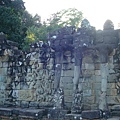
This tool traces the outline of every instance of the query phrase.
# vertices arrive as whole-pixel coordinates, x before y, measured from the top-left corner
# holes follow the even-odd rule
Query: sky
[[[116,30],[118,27],[118,23],[120,23],[120,0],[22,0],[26,3],[25,4],[26,9],[30,14],[35,15],[36,13],[41,16],[42,21],[45,20],[50,17],[50,15],[57,12],[63,10],[61,9],[75,8],[82,12],[83,13],[83,17],[89,20],[90,24],[98,29],[103,29],[103,26],[106,20],[111,19],[114,24]]]

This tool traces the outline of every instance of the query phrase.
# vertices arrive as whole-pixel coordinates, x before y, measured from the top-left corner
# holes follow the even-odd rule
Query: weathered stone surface
[[[109,63],[113,63],[114,59],[113,61],[113,56],[109,56]],[[112,54],[114,54],[113,52]]]
[[[23,101],[22,101],[20,105],[21,108],[28,108],[29,106],[29,102]]]
[[[107,103],[110,104],[119,104],[119,102],[120,102],[118,97],[116,96],[107,96],[107,101],[108,99]],[[118,98],[118,99],[117,100],[117,98]]]
[[[100,76],[101,75],[101,71],[99,70],[95,70],[95,74],[96,76]]]
[[[0,69],[2,66],[2,62],[0,60]]]
[[[95,96],[91,96],[89,97],[84,97],[83,100],[84,103],[93,104],[95,103]]]
[[[11,116],[12,114],[12,109],[8,108],[0,108],[0,115],[7,116]]]
[[[83,111],[82,114],[82,118],[85,119],[98,119],[102,118],[102,112],[99,110],[92,110],[90,111]]]
[[[94,70],[86,69],[87,70],[83,70],[83,76],[86,77],[90,77],[94,75]]]
[[[6,97],[6,91],[2,90],[0,90],[0,97],[1,101],[4,100]],[[3,101],[3,102],[4,102],[5,101]]]
[[[83,59],[83,63],[89,63],[89,64],[93,63],[93,60],[91,56],[85,56]]]
[[[69,76],[66,77],[65,75],[63,78],[62,76],[60,81],[62,81],[60,82],[65,84],[68,83],[72,84],[73,82],[73,77]]]
[[[3,68],[7,68],[8,66],[8,62],[2,62],[2,66]]]
[[[70,77],[69,76],[73,77],[74,75],[74,74],[73,70],[65,70],[67,71],[63,70],[62,69],[61,76],[68,77],[66,76]]]
[[[7,62],[9,58],[8,56],[0,56],[0,61],[6,61]]]
[[[54,72],[55,64],[55,50],[46,51],[46,54],[41,56],[41,51],[43,52],[41,48],[40,44],[36,44],[30,47],[30,51],[24,53],[24,52],[14,48],[13,46],[11,50],[3,50],[0,54],[3,56],[0,56],[0,106],[6,102],[11,103],[11,105],[17,105],[23,102],[27,102],[22,106],[33,107],[37,107],[38,103],[45,107],[52,103],[53,97],[54,80],[55,76]],[[120,95],[120,80],[119,78],[120,68],[119,64],[120,60],[119,56],[120,52],[119,51],[119,47],[116,49],[115,47],[117,44],[116,30],[114,34],[112,31],[102,31],[97,34],[95,44],[103,44],[99,48],[99,52],[97,48],[96,50],[94,43],[91,49],[86,51],[83,55],[82,68],[82,74],[79,79],[79,83],[81,83],[81,77],[83,81],[82,88],[83,86],[83,92],[84,102],[87,107],[85,108],[93,109],[95,108],[90,106],[98,105],[99,97],[101,89],[101,85],[102,75],[106,76],[105,72],[100,71],[101,62],[100,64],[100,54],[105,52],[104,47],[108,45],[113,46],[116,50],[110,50],[108,56],[108,68],[109,70],[107,90],[107,99],[109,104],[119,104],[120,102],[119,93]],[[72,98],[73,89],[74,67],[75,63],[74,52],[71,48],[69,51],[64,50],[64,57],[62,61],[62,71],[60,81],[60,87],[64,88],[65,103],[70,109],[72,101],[73,97]],[[65,36],[67,35],[62,35],[61,37]],[[12,47],[9,44],[8,47]],[[100,50],[104,50],[101,53]],[[0,45],[1,48],[1,42]]]
[[[5,83],[6,81],[6,77],[8,76],[1,75],[0,78],[0,82],[1,82]]]
[[[115,95],[116,97],[117,93],[117,89],[107,89],[107,95],[114,96]]]
[[[115,89],[116,87],[116,85],[113,81],[113,83],[108,83],[108,90],[110,88],[111,89]]]
[[[66,114],[65,120],[76,120],[74,119],[78,120],[82,119],[81,115],[79,114]]]
[[[4,76],[7,75],[7,68],[1,68],[0,70],[0,74]]]
[[[72,96],[64,96],[65,103],[66,102],[72,102],[73,99]]]
[[[113,82],[112,83],[115,82],[116,78],[117,80],[117,75],[115,74],[110,74],[108,77],[108,82],[111,82],[109,83]]]
[[[102,78],[101,75],[96,75],[92,78],[94,78],[96,83],[101,83]]]
[[[73,84],[72,84],[66,83],[68,84],[63,84],[63,88],[66,90],[72,90],[73,88]]]
[[[87,90],[84,90],[83,92],[83,96],[92,96],[92,94],[93,94],[91,89]]]
[[[39,106],[39,102],[30,102],[29,105],[29,107],[36,108],[40,107]]]
[[[64,95],[67,96],[72,96],[73,92],[73,90],[69,89],[68,90],[64,90]]]
[[[65,114],[66,116],[67,112],[66,110],[56,109],[49,109],[48,111],[49,119],[58,120],[60,119],[63,120],[65,119]]]
[[[95,69],[96,70],[100,70],[100,63],[98,64],[99,63],[95,64],[94,63]]]
[[[19,90],[18,93],[18,100],[31,101],[35,101],[36,99],[36,95],[35,90]]]
[[[0,82],[0,90],[3,90],[3,92],[6,88],[6,84],[2,82]]]
[[[88,69],[93,70],[95,69],[95,68],[94,64],[90,64],[86,63],[85,65],[85,69],[90,70]]]
[[[62,69],[65,70],[73,70],[74,68],[74,64],[72,63],[65,63],[67,64],[63,64]]]

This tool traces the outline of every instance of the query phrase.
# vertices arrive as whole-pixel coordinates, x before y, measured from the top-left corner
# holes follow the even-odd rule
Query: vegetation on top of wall
[[[27,35],[25,39],[25,43],[24,48],[27,48],[29,43],[39,41],[45,41],[47,40],[47,36],[49,33],[54,31],[65,26],[75,26],[77,28],[79,27],[81,22],[83,18],[83,13],[74,8],[70,8],[66,10],[62,10],[56,13],[52,14],[50,18],[46,19],[48,20],[43,22],[43,23],[40,21],[36,23],[40,23],[39,22],[41,23],[40,27],[39,25],[37,26],[33,24],[33,25],[29,27],[27,31]],[[34,21],[34,16],[33,19]],[[38,18],[40,18],[39,16]]]
[[[79,27],[82,20],[83,16],[82,12],[74,8],[70,8],[66,10],[62,10],[56,13],[52,14],[50,18],[43,22],[41,22],[41,17],[38,15],[33,16],[25,10],[24,2],[21,0],[1,0],[0,3],[0,32],[2,32],[5,34],[6,34],[7,39],[18,43],[19,44],[19,48],[26,49],[27,49],[30,43],[38,41],[46,41],[48,33],[54,31],[59,28],[66,26],[76,26],[77,28]]]

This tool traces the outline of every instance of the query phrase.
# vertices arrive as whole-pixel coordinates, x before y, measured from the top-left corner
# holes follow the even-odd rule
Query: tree
[[[21,0],[1,0],[0,2],[0,6],[9,7],[13,10],[16,14],[21,15],[25,9],[24,2]]]
[[[83,13],[82,12],[77,10],[78,9],[72,8],[70,8],[66,10],[61,10],[61,11],[54,14],[52,14],[52,15],[48,20],[48,25],[52,26],[53,25],[58,25],[62,27],[65,26],[72,26],[79,27],[80,24],[83,18]]]
[[[52,14],[50,18],[45,21],[41,24],[40,17],[37,15],[33,17],[34,22],[33,26],[29,27],[27,31],[27,35],[25,39],[25,44],[24,48],[27,48],[29,43],[39,41],[46,41],[47,39],[47,37],[48,33],[52,32],[56,30],[65,26],[75,26],[76,28],[79,27],[80,24],[82,20],[83,16],[82,17],[82,12],[77,10],[78,9],[71,8],[70,9],[64,10],[61,11],[56,13]]]
[[[7,39],[12,40],[10,41],[14,41],[17,42],[21,47],[21,45],[24,41],[25,33],[23,30],[22,23],[22,15],[25,9],[24,4],[22,0],[1,0],[0,3],[0,32],[4,32],[6,35]]]
[[[45,34],[45,32],[44,28],[47,28],[44,26],[45,25],[41,23],[41,17],[37,14],[34,16],[33,16],[26,11],[25,12],[23,15],[24,24],[23,27],[24,25],[27,29],[26,33],[27,35],[24,39],[25,42],[23,44],[23,49],[27,49],[28,48],[30,43],[37,41],[41,41],[39,40],[45,41],[43,40],[47,38],[43,38],[46,36],[42,34]]]

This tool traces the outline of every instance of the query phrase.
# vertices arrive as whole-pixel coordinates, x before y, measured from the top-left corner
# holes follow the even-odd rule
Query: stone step
[[[115,117],[107,119],[108,120],[120,120],[120,117]]]
[[[6,116],[10,117],[13,116],[18,116],[22,118],[23,116],[23,118],[27,117],[25,118],[29,118],[32,119],[30,118],[38,119],[39,117],[39,119],[43,117],[45,115],[47,115],[47,111],[44,109],[31,109],[27,108],[29,109],[15,108],[0,108],[0,116]]]

